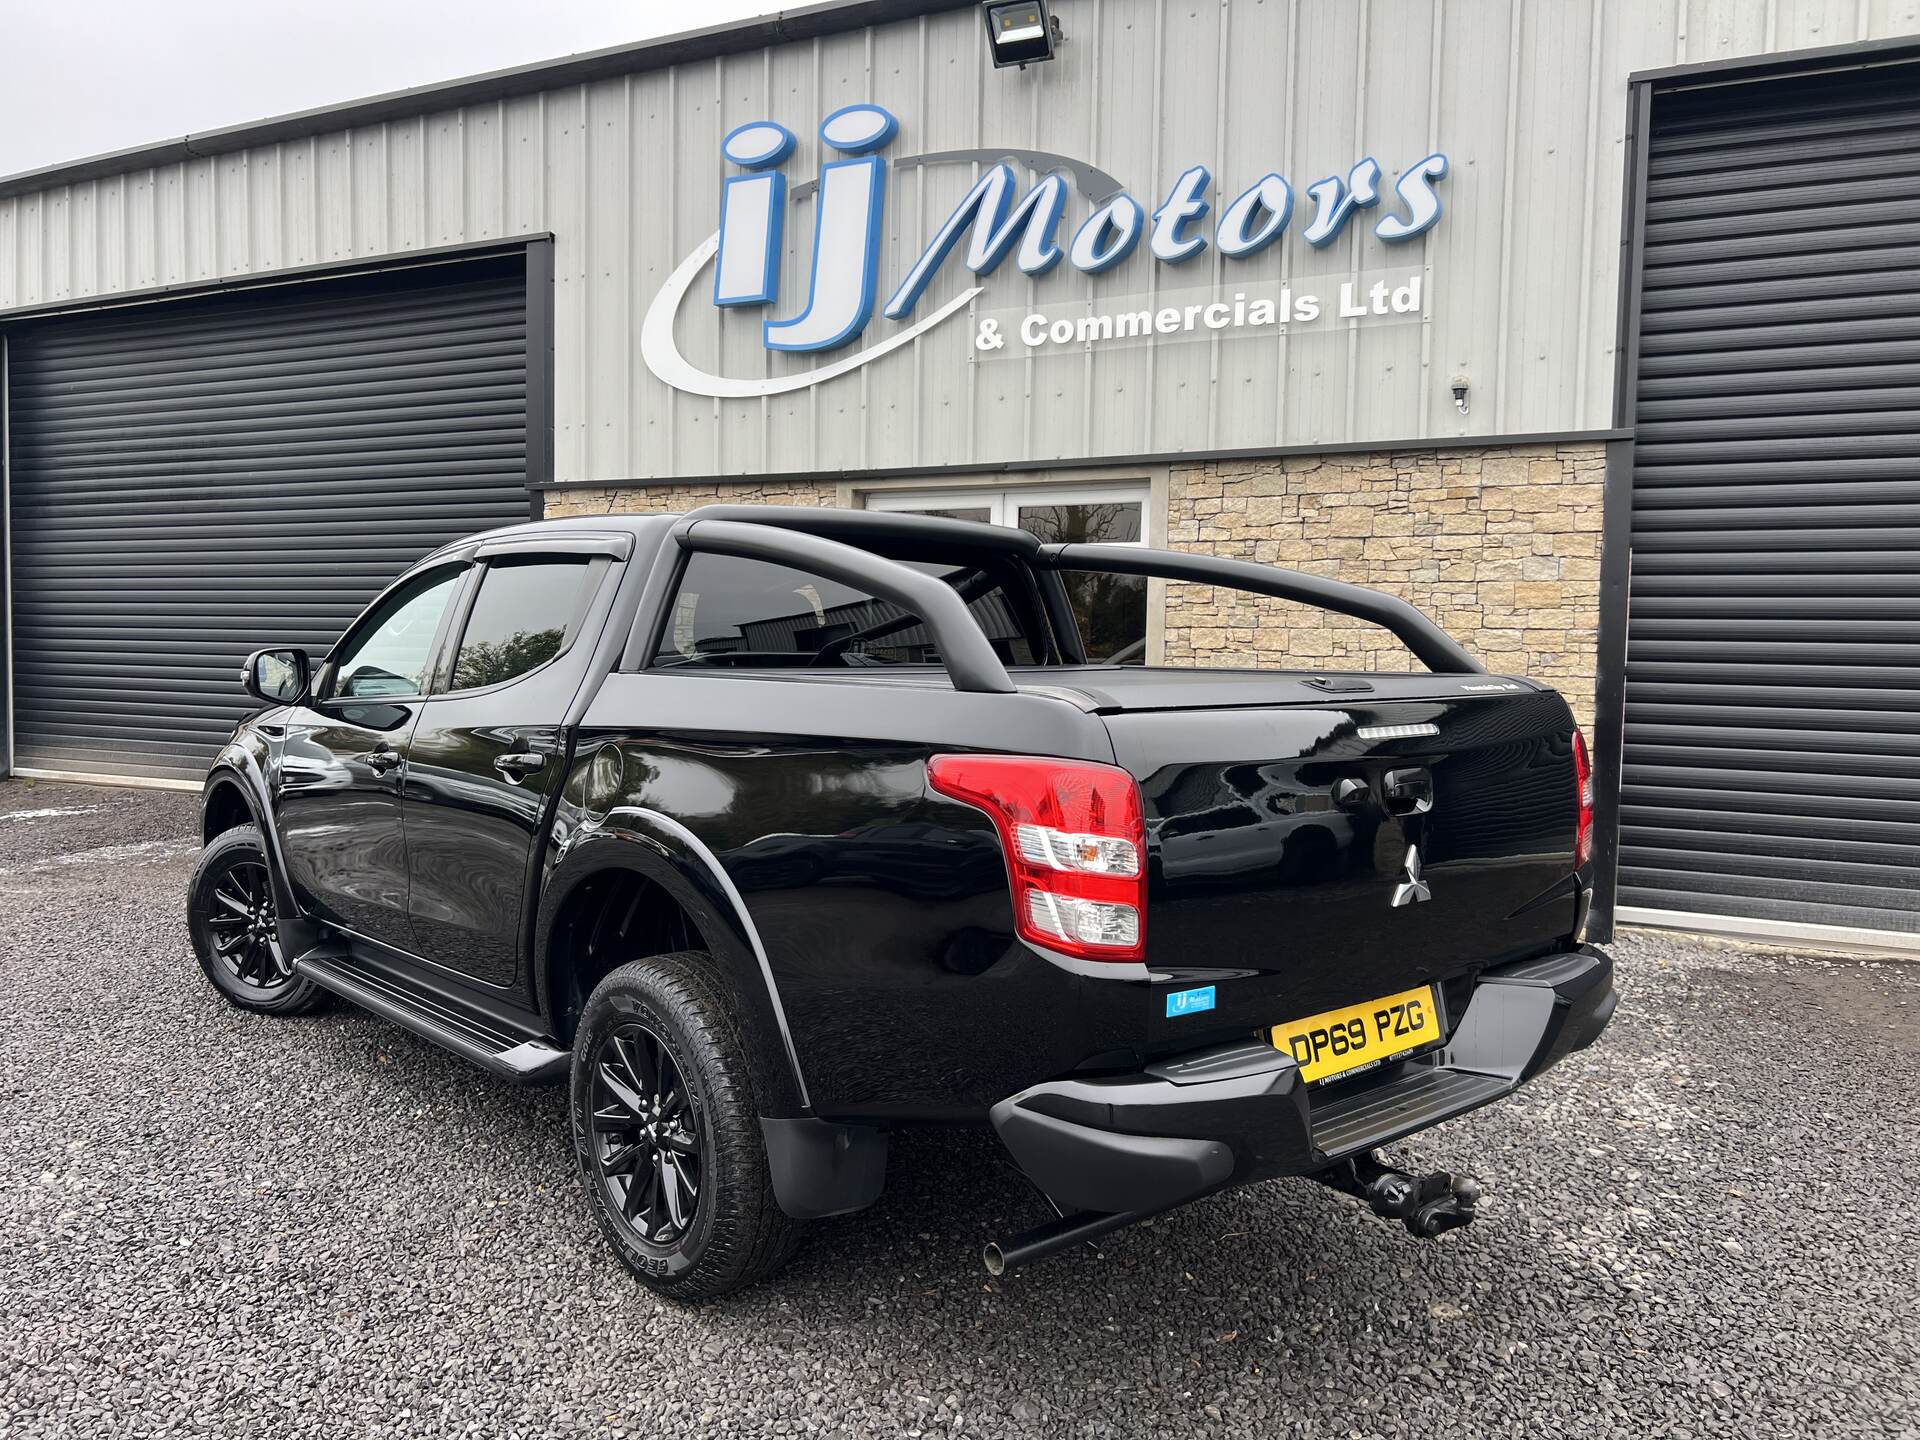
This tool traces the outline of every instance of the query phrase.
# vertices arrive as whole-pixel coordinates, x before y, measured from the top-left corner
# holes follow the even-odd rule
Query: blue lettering
[[[1175,182],[1165,202],[1154,213],[1150,252],[1164,263],[1174,264],[1190,259],[1206,247],[1205,238],[1197,234],[1182,237],[1182,231],[1189,222],[1197,222],[1208,213],[1209,205],[1203,196],[1211,182],[1210,172],[1204,166],[1194,166],[1185,171]]]
[[[786,177],[774,170],[796,146],[794,134],[774,122],[759,121],[737,127],[724,138],[721,149],[727,159],[755,173],[727,178],[723,186],[719,245],[715,263],[714,303],[722,307],[762,303],[775,299],[784,222]]]
[[[1397,215],[1386,216],[1375,226],[1375,234],[1385,242],[1398,243],[1411,239],[1431,228],[1440,219],[1442,206],[1432,184],[1447,175],[1449,164],[1446,155],[1437,153],[1424,159],[1401,175],[1395,185],[1396,196],[1407,206],[1408,216],[1404,219]]]
[[[1231,258],[1243,258],[1253,255],[1279,238],[1291,216],[1293,197],[1291,187],[1282,176],[1269,172],[1235,199],[1222,214],[1218,228],[1217,243],[1222,253]]]
[[[1072,161],[1022,191],[1012,163],[989,164],[931,238],[883,307],[887,318],[908,318],[965,236],[964,264],[976,275],[989,275],[1011,254],[1027,276],[1045,275],[1065,259],[1083,273],[1099,274],[1124,262],[1144,238],[1158,263],[1178,265],[1205,251],[1210,238],[1231,259],[1248,259],[1277,242],[1290,224],[1296,195],[1285,176],[1268,172],[1224,205],[1210,233],[1203,233],[1213,176],[1203,164],[1184,169],[1152,214],[1124,190],[1108,194],[1061,244],[1071,174],[1089,183]],[[855,103],[832,112],[819,125],[822,144],[840,156],[820,166],[806,303],[797,315],[763,322],[763,343],[775,351],[826,351],[862,335],[874,313],[889,167],[880,154],[898,133],[898,120],[881,106]],[[722,157],[741,171],[722,180],[719,233],[713,239],[713,303],[723,308],[770,304],[777,300],[789,182],[780,168],[796,147],[793,133],[772,120],[740,124],[721,141]],[[1314,212],[1301,237],[1316,248],[1333,244],[1357,210],[1379,205],[1381,167],[1371,156],[1304,188]],[[1402,172],[1393,186],[1394,207],[1372,226],[1377,239],[1404,244],[1434,227],[1443,212],[1437,185],[1450,172],[1447,155],[1434,153]],[[1169,1015],[1212,1006],[1212,988],[1169,994]],[[1418,309],[1418,282],[1392,293],[1392,310],[1406,314]],[[1299,296],[1290,318],[1310,321],[1319,301]],[[1225,305],[1187,307],[1189,329],[1197,312],[1226,315]],[[912,158],[924,164],[964,157],[955,153]],[[1366,313],[1388,313],[1379,295]]]
[[[1115,195],[1096,209],[1078,229],[1069,245],[1069,258],[1074,267],[1086,273],[1099,273],[1111,268],[1127,258],[1139,241],[1145,221],[1145,212],[1136,200],[1123,192]]]
[[[1019,269],[1032,276],[1049,272],[1063,256],[1054,236],[1066,206],[1067,181],[1059,175],[1046,176],[1015,205],[1011,200],[1018,183],[1011,167],[1002,162],[989,168],[956,207],[883,308],[889,318],[900,319],[909,314],[952,250],[962,232],[971,230],[966,265],[977,274],[988,274],[1004,259],[1019,236]]]
[[[769,350],[816,351],[832,349],[859,336],[872,316],[882,229],[886,169],[884,160],[872,152],[885,146],[897,130],[897,120],[881,107],[858,105],[837,110],[823,121],[819,131],[825,145],[857,158],[834,161],[821,168],[808,302],[804,311],[793,319],[765,322],[762,341]]]
[[[1335,240],[1355,207],[1370,207],[1377,203],[1380,167],[1370,156],[1353,166],[1343,184],[1339,176],[1331,176],[1309,185],[1306,190],[1317,206],[1315,218],[1303,233],[1303,238],[1315,248],[1323,247]]]

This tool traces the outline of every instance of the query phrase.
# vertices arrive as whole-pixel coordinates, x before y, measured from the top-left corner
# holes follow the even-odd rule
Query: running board
[[[536,1084],[565,1078],[571,1062],[571,1054],[541,1041],[504,1033],[479,1020],[394,983],[358,965],[342,951],[324,949],[307,952],[294,961],[293,970],[332,993],[470,1061],[504,1079],[518,1084]]]

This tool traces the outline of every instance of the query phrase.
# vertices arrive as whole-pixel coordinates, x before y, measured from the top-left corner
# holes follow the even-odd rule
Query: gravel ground
[[[1321,1188],[1288,1181],[1235,1192],[996,1282],[976,1259],[982,1238],[1039,1222],[1041,1207],[978,1136],[903,1136],[883,1202],[865,1215],[817,1225],[799,1260],[770,1286],[697,1311],[661,1303],[630,1280],[604,1248],[576,1191],[560,1091],[516,1092],[380,1021],[343,1009],[291,1021],[246,1016],[219,1003],[192,963],[180,913],[197,805],[188,794],[0,783],[0,969],[10,1022],[0,1043],[0,1435],[935,1435],[943,1436],[1914,1435],[1920,1408],[1920,965],[1815,957],[1637,935],[1618,943],[1624,1003],[1606,1039],[1506,1105],[1454,1122],[1399,1149],[1407,1162],[1470,1168],[1490,1194],[1476,1227],[1420,1243]]]

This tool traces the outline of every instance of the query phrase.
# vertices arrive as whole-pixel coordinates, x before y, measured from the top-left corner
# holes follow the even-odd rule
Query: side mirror
[[[269,648],[254,652],[246,660],[241,676],[242,684],[248,694],[268,704],[286,704],[298,701],[306,695],[310,682],[310,662],[305,651],[295,648]]]

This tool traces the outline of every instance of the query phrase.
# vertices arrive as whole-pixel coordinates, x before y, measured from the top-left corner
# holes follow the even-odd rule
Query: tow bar
[[[1376,1151],[1367,1151],[1312,1177],[1334,1189],[1365,1201],[1376,1215],[1388,1220],[1399,1219],[1414,1237],[1431,1238],[1473,1222],[1483,1191],[1479,1183],[1470,1177],[1441,1170],[1418,1176],[1389,1167]]]
[[[1307,1177],[1366,1202],[1382,1219],[1399,1219],[1416,1238],[1431,1238],[1473,1222],[1483,1190],[1472,1177],[1437,1171],[1418,1176],[1389,1167],[1376,1151],[1368,1151]],[[982,1253],[985,1266],[994,1277],[1161,1214],[1171,1206],[1118,1213],[1064,1211],[1042,1191],[1041,1196],[1056,1211],[1057,1219],[1006,1240],[987,1243]]]

